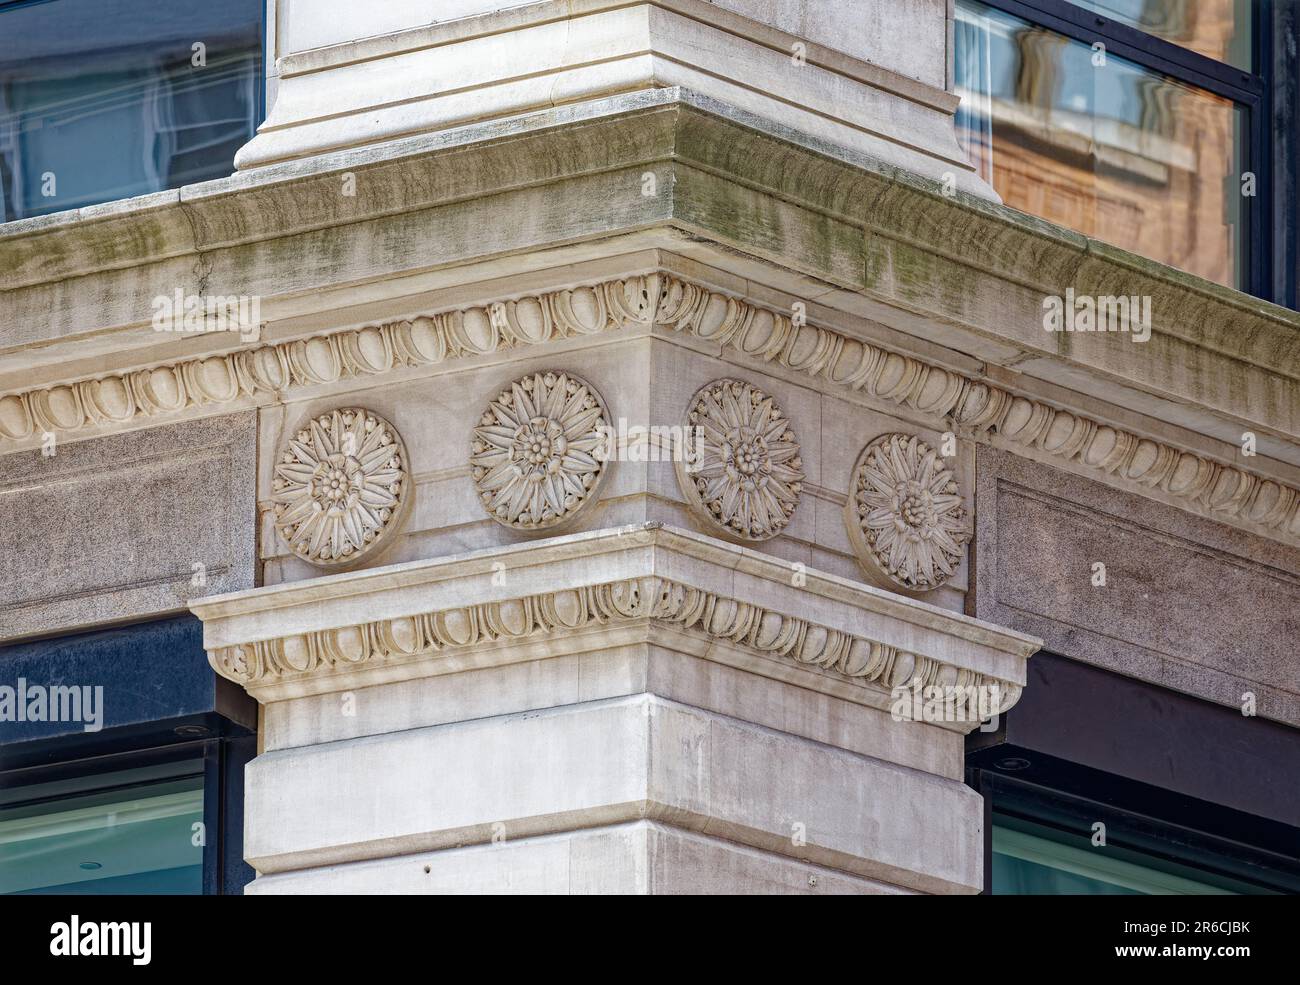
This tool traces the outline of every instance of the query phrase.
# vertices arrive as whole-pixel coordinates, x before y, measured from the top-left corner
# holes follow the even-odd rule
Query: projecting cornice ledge
[[[97,353],[111,370],[130,368],[130,350],[149,340],[154,298],[183,292],[258,295],[273,334],[279,306],[352,284],[383,285],[395,278],[527,251],[657,229],[724,257],[753,256],[807,276],[807,300],[874,317],[997,366],[1127,406],[1238,445],[1243,427],[1259,431],[1260,453],[1300,465],[1300,315],[961,193],[946,197],[938,184],[688,90],[671,87],[622,95],[275,166],[152,196],[0,226],[0,352],[16,351],[48,381],[62,363]],[[1151,338],[1142,344],[1110,333],[1045,333],[1042,301],[1069,288],[1081,296],[1151,296]],[[227,340],[196,339],[187,351],[196,356],[230,345]],[[518,222],[519,215],[543,215],[545,224]]]
[[[899,686],[974,688],[993,694],[1000,712],[1016,703],[1025,681],[1025,663],[1041,642],[1025,635],[837,577],[795,567],[757,552],[656,523],[580,534],[440,559],[408,563],[203,599],[190,604],[204,624],[204,644],[216,672],[242,685],[262,703],[637,643],[652,643],[887,711]],[[966,732],[978,723],[957,721],[952,727]]]

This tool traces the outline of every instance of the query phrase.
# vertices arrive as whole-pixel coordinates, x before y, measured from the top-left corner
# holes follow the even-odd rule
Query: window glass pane
[[[1252,69],[1251,0],[1071,0],[1075,5],[1094,11],[1109,20],[1130,26],[1205,56],[1248,71]]]
[[[1228,286],[1242,287],[1245,271],[1240,203],[1241,156],[1248,124],[1244,110],[1234,103],[971,0],[958,0],[954,78],[962,103],[957,115],[958,135],[972,160],[1007,205]]]
[[[0,894],[197,894],[202,892],[203,839],[195,835],[203,821],[202,761],[187,764],[181,769],[194,775],[173,776],[141,784],[129,773],[101,774],[77,784],[78,792],[30,803],[12,803],[23,792],[21,788],[5,799],[13,804],[0,809]]]
[[[1009,849],[1006,829],[995,828],[993,834],[993,852],[991,864],[992,893],[998,895],[1126,895],[1143,894],[1140,890],[1106,880],[1079,870],[1055,865],[1050,852],[1046,849],[1027,858],[1030,853]]]
[[[251,138],[259,117],[262,68],[262,0],[168,0],[48,0],[39,4],[0,8],[0,219],[11,220],[165,189],[231,174],[235,150]]]
[[[1072,833],[1005,814],[995,813],[992,834],[991,893],[1003,895],[1029,894],[1046,895],[1148,895],[1271,894],[1269,890],[1199,867],[1216,864],[1213,858],[1188,856],[1186,847],[1171,839],[1169,846],[1172,858],[1159,857],[1112,844],[1094,845],[1090,836]]]

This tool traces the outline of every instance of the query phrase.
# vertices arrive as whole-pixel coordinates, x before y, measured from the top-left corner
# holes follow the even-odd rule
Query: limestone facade
[[[1300,553],[1300,316],[1003,208],[961,154],[953,133],[948,3],[549,0],[515,5],[459,0],[431,21],[425,4],[271,0],[268,118],[229,179],[0,227],[0,593],[0,636],[5,642],[193,611],[213,669],[260,702],[259,754],[246,770],[245,857],[258,873],[249,892],[738,892],[977,893],[984,887],[984,806],[962,779],[966,734],[1015,708],[1038,648],[1232,708],[1250,691],[1263,718],[1300,727],[1300,675],[1294,655]],[[1041,298],[1066,291],[1152,296],[1150,341],[1044,333]],[[148,322],[152,298],[173,293],[257,295],[263,317],[256,333],[158,334]],[[897,694],[912,685],[954,689],[946,721],[903,721]],[[1097,561],[1111,570],[1109,590],[1090,582]]]

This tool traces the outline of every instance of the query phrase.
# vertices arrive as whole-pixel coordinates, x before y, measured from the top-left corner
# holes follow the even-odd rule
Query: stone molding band
[[[1121,482],[1162,492],[1220,520],[1250,523],[1293,543],[1300,539],[1300,490],[1048,404],[827,328],[796,322],[780,313],[669,275],[631,277],[286,342],[0,396],[0,446],[45,432],[68,432],[267,394],[276,395],[298,386],[319,385],[599,332],[632,324],[658,324],[830,382],[970,429],[977,441],[996,434],[1013,446],[1032,448]]]
[[[520,641],[553,633],[646,620],[822,669],[886,693],[898,687],[996,688],[1001,701],[995,712],[1005,711],[1018,700],[1021,686],[892,646],[654,575],[538,594],[227,646],[208,651],[209,662],[217,673],[245,687],[257,687],[386,662],[402,662],[425,655],[500,642]]]
[[[631,322],[647,322],[652,303],[651,278],[641,277],[607,282],[278,343],[271,343],[224,354],[167,363],[144,369],[0,396],[0,449],[6,440],[20,441],[45,431],[67,432],[226,403],[243,398],[281,394],[291,389],[370,377],[400,369],[434,365],[457,358],[485,355],[521,346],[598,333]]]

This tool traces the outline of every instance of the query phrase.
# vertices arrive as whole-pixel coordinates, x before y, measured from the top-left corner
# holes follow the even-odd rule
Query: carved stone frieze
[[[775,361],[786,367],[866,395],[881,402],[907,406],[932,417],[967,427],[973,437],[984,442],[996,435],[1011,445],[1034,449],[1131,486],[1154,488],[1222,520],[1241,520],[1294,541],[1300,537],[1300,490],[1047,404],[961,374],[807,322],[797,324],[788,316],[677,278],[663,278],[654,321],[763,361]]]
[[[233,352],[196,359],[188,359],[128,372],[0,396],[0,450],[6,440],[21,441],[48,431],[59,433],[126,423],[136,419],[229,403],[244,398],[278,395],[297,388],[372,377],[399,370],[596,333],[631,322],[646,322],[652,314],[656,277],[634,277],[293,340],[242,348]]]
[[[673,276],[648,274],[290,341],[268,344],[96,378],[87,378],[0,396],[0,443],[31,440],[45,432],[59,433],[129,424],[141,418],[279,395],[293,389],[380,374],[640,324],[658,324],[866,395],[875,401],[909,407],[932,418],[964,427],[975,440],[1034,450],[1139,491],[1149,488],[1219,520],[1244,523],[1293,543],[1300,539],[1300,489],[1046,403],[806,321],[798,323],[781,313]]]
[[[367,555],[374,555],[400,526],[414,493],[402,440],[390,423],[364,408],[346,407],[316,416],[288,440],[275,467],[272,498],[276,530],[294,554],[314,564],[333,567],[354,565]]]
[[[687,429],[702,436],[691,462],[677,455],[676,466],[680,486],[694,512],[710,525],[744,541],[762,541],[777,535],[787,524],[799,502],[804,477],[799,444],[790,423],[772,397],[750,383],[723,378],[705,385],[692,397],[687,413]]]
[[[605,447],[611,424],[603,400],[592,385],[576,376],[561,372],[539,372],[519,378],[492,400],[472,435],[471,472],[480,500],[488,514],[503,525],[522,531],[551,530],[573,520],[577,514],[596,501],[599,486],[607,471]]]
[[[853,467],[845,515],[849,537],[864,568],[889,588],[918,592],[934,589],[949,579],[959,565],[971,533],[965,502],[952,472],[933,448],[914,435],[892,433],[879,436],[866,446]]]

